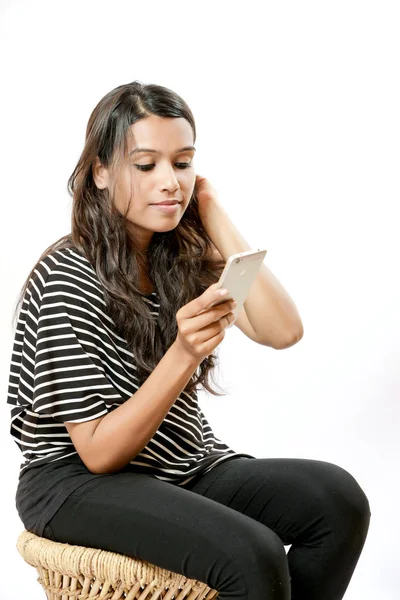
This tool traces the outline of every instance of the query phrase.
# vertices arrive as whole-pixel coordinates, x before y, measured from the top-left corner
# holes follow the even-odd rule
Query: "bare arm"
[[[113,411],[102,417],[83,423],[64,423],[79,454],[89,470],[94,473],[106,473],[120,470],[142,450],[158,429],[171,407],[186,385],[197,368],[199,363],[182,353],[177,345],[172,344],[154,370],[137,391],[125,402]]]
[[[218,292],[213,284],[203,294],[180,309],[177,314],[178,328],[178,336],[146,380],[134,394],[117,408],[104,416],[82,423],[64,422],[76,449],[82,460],[92,473],[107,473],[120,470],[142,450],[154,435],[172,406],[204,358],[209,355],[222,340],[225,333],[225,328],[233,319],[231,302],[224,302],[208,310],[208,306],[216,300]]]

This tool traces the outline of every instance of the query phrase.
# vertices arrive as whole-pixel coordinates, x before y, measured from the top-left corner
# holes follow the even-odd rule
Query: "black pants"
[[[343,597],[363,547],[369,526],[370,510],[368,499],[354,478],[345,470],[331,463],[307,459],[237,458],[221,464],[183,487],[159,480],[152,475],[122,472],[105,475],[84,484],[69,496],[48,524],[44,536],[53,540],[108,550],[136,557],[202,582],[219,591],[220,600],[338,600]],[[287,555],[283,545],[292,545]]]

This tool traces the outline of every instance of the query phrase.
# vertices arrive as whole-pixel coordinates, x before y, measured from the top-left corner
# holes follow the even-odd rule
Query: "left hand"
[[[212,207],[218,203],[217,193],[215,189],[208,180],[200,175],[196,174],[195,191],[198,202],[198,209],[200,217],[204,225],[207,223],[207,218]]]

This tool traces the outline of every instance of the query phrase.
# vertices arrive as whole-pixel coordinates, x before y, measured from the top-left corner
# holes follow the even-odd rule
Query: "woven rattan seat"
[[[17,542],[18,551],[26,562],[37,569],[39,583],[43,586],[48,600],[155,600],[159,598],[163,600],[195,600],[216,598],[219,594],[204,583],[161,568],[133,557],[105,550],[52,541],[38,536],[31,532],[24,530],[19,536]]]

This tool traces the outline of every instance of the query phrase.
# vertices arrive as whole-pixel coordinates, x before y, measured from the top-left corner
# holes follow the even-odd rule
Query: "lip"
[[[166,214],[172,214],[176,212],[180,206],[180,202],[175,202],[177,203],[169,204],[160,203],[158,204],[151,204],[150,206]]]
[[[158,205],[160,204],[163,205],[169,205],[179,203],[181,203],[175,198],[167,200],[157,203],[152,203]]]

